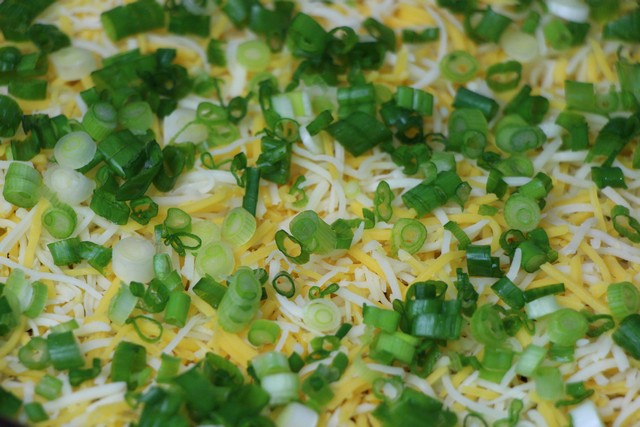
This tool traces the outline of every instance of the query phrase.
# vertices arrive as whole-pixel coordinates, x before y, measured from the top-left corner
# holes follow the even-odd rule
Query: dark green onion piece
[[[559,294],[564,292],[565,288],[564,284],[560,283],[545,286],[524,291],[524,298],[526,302],[530,302],[545,296]]]
[[[272,281],[272,285],[278,294],[283,296],[287,298],[292,298],[295,294],[296,289],[294,280],[288,272],[284,271],[280,271],[276,275]]]
[[[621,205],[616,205],[611,211],[611,218],[615,230],[622,236],[627,238],[635,243],[640,243],[640,222],[635,218],[631,217],[629,209]]]
[[[139,0],[124,6],[120,6],[102,13],[101,16],[101,21],[105,31],[111,40],[116,41],[135,34],[149,31],[160,28],[164,26],[164,12],[161,6],[153,0]]]
[[[541,218],[541,212],[538,204],[533,198],[518,194],[513,194],[507,201],[505,204],[504,211],[505,219],[509,227],[526,232],[533,230],[538,226]]]
[[[467,268],[470,276],[497,277],[502,277],[502,272],[500,269],[499,261],[497,257],[491,257],[491,247],[488,245],[468,245],[466,249],[467,264]]]
[[[636,9],[631,9],[631,11],[615,20],[607,22],[603,30],[603,37],[606,39],[616,39],[631,42],[636,42],[640,41],[640,31],[638,24],[640,21],[640,10]],[[613,9],[617,7],[613,5],[617,2],[612,1],[607,3],[611,3],[610,7]]]
[[[389,184],[385,181],[380,181],[376,189],[374,197],[374,204],[375,214],[378,221],[383,221],[387,222],[390,220],[393,213],[393,209],[391,203],[395,197],[395,195],[391,190]]]
[[[459,243],[458,245],[458,249],[465,250],[470,243],[471,245],[471,241],[464,231],[457,223],[453,221],[449,221],[444,225],[444,229],[452,233]]]
[[[497,43],[504,32],[511,22],[511,19],[506,16],[493,11],[492,7],[487,7],[487,9],[466,14],[464,23],[465,31],[471,38],[477,42],[492,42]],[[479,13],[482,16],[475,26],[472,23],[474,15]]]
[[[47,338],[47,347],[51,363],[56,370],[64,370],[76,368],[80,368],[84,366],[84,357],[72,331],[65,331],[67,332],[51,333]]]
[[[121,341],[117,345],[113,355],[111,373],[111,381],[115,382],[122,381],[126,382],[129,390],[132,390],[143,384],[145,378],[144,373],[146,366],[146,347],[125,341]]]
[[[640,314],[632,314],[624,318],[616,330],[613,334],[613,338],[614,342],[628,352],[635,359],[640,360]]]
[[[48,84],[46,80],[34,79],[28,80],[14,80],[8,83],[8,93],[17,98],[27,100],[42,100],[46,99],[47,93],[47,86]]]
[[[491,120],[497,114],[499,107],[498,103],[493,99],[472,91],[461,86],[456,93],[453,104],[454,108],[466,108],[477,109],[481,111],[487,120]]]
[[[217,308],[227,290],[227,288],[209,276],[205,276],[199,280],[193,288],[193,292],[213,308]]]
[[[519,85],[522,72],[522,65],[516,61],[506,61],[508,62],[494,64],[487,69],[486,76],[486,82],[491,89],[496,92],[501,92],[514,89]]]
[[[326,129],[342,146],[354,156],[358,156],[364,153],[383,142],[387,142],[391,140],[391,131],[370,114],[359,111],[355,111],[347,117],[329,125]]]
[[[498,296],[505,303],[512,308],[518,310],[524,308],[525,300],[524,293],[509,279],[507,277],[503,277],[491,286],[491,288]]]
[[[438,40],[439,36],[439,28],[435,27],[424,28],[422,31],[416,31],[408,29],[402,29],[402,42],[407,43],[414,44],[430,42]]]
[[[592,167],[591,169],[593,182],[601,189],[606,187],[617,188],[627,188],[624,175],[622,169],[618,167],[611,167],[604,166],[600,167]]]

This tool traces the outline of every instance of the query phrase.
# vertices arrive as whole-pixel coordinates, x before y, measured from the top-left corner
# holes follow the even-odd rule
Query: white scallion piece
[[[119,279],[126,283],[134,281],[144,283],[151,281],[154,277],[153,258],[155,251],[154,245],[147,240],[139,237],[127,237],[116,243],[113,248],[112,259],[112,263],[113,271]]]

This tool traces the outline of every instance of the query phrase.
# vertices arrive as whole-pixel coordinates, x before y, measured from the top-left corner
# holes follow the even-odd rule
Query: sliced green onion
[[[207,275],[196,283],[192,289],[194,293],[213,308],[217,309],[223,297],[227,290],[227,288]]]
[[[31,298],[29,305],[25,309],[23,314],[29,318],[34,319],[38,317],[43,311],[45,307],[48,297],[48,286],[43,283],[39,281],[35,281],[37,282],[33,282],[32,287],[33,288]]]
[[[77,238],[71,238],[55,242],[54,242],[47,245],[48,248],[56,265],[67,265],[80,262],[82,259],[79,253],[80,249],[80,240]]]
[[[242,207],[238,207],[231,210],[225,218],[222,227],[222,238],[234,247],[239,247],[249,242],[255,233],[256,229],[256,220],[254,216]]]
[[[376,189],[374,197],[374,205],[376,217],[379,221],[389,221],[393,213],[393,209],[391,203],[395,197],[394,193],[391,190],[388,183],[385,181],[380,181]]]
[[[49,417],[42,404],[38,402],[31,402],[24,405],[24,409],[27,416],[30,422],[35,423],[45,421],[49,419]]]
[[[499,258],[491,256],[491,247],[488,245],[468,245],[466,249],[467,263],[467,268],[470,276],[499,277],[503,275],[501,269],[500,271]]]
[[[332,301],[325,299],[316,299],[307,303],[304,309],[303,317],[304,323],[310,328],[322,332],[328,332],[337,329],[340,324],[341,316],[340,310]]]
[[[481,110],[473,108],[459,108],[453,111],[449,120],[448,127],[449,137],[448,135],[447,146],[448,150],[462,151],[465,156],[472,158],[478,158],[482,153],[487,143],[488,124],[483,112]]]
[[[622,169],[618,167],[607,167],[604,166],[600,167],[591,167],[592,178],[597,187],[601,189],[606,187],[617,188],[627,188],[624,175]]]
[[[439,28],[435,27],[428,27],[430,28],[425,28],[421,31],[416,31],[408,29],[402,29],[402,42],[407,43],[413,44],[430,42],[438,40],[439,36]]]
[[[126,321],[136,306],[138,299],[131,291],[129,286],[125,284],[120,284],[118,291],[110,302],[108,313],[109,319],[116,324],[121,325],[125,324]]]
[[[271,52],[266,43],[260,40],[253,40],[244,42],[238,46],[237,51],[237,56],[236,56],[238,63],[249,70],[249,71],[256,72],[264,71],[268,66],[271,58]]]
[[[392,360],[395,359],[407,364],[410,364],[414,358],[419,339],[410,335],[397,331],[393,333],[389,333],[382,331],[377,337],[377,341],[374,341],[374,350],[382,354],[387,354],[391,356]]]
[[[85,201],[91,196],[96,186],[96,183],[79,172],[72,169],[56,166],[48,167],[44,174],[44,182],[47,187],[52,190],[60,201],[73,206],[76,206]],[[73,192],[67,190],[73,188]]]
[[[402,218],[394,223],[392,230],[391,242],[392,252],[396,254],[399,249],[401,249],[411,254],[414,254],[422,248],[427,237],[427,228],[417,219]]]
[[[48,400],[53,400],[60,396],[62,391],[63,381],[57,378],[47,374],[42,377],[38,383],[35,388],[35,393],[38,395],[43,397]]]
[[[159,383],[167,383],[171,381],[178,373],[182,362],[180,358],[171,356],[165,353],[162,353],[161,358],[161,364],[158,370],[156,380]]]
[[[218,308],[218,321],[222,328],[229,332],[238,332],[248,326],[258,310],[262,293],[262,287],[251,269],[245,267],[241,267],[228,279],[229,287],[222,299]]]
[[[72,169],[79,169],[90,163],[93,159],[97,150],[97,146],[89,134],[81,131],[77,131],[66,134],[58,140],[54,149],[54,155],[59,165]]]
[[[77,215],[74,209],[69,206],[64,204],[61,204],[56,207],[49,208],[42,214],[42,223],[44,227],[54,238],[63,239],[69,238],[75,229],[77,221]]]
[[[279,352],[271,351],[269,352],[261,353],[251,360],[251,365],[256,376],[260,380],[270,375],[286,372],[290,372],[289,366],[289,362],[286,356]]]
[[[535,320],[543,317],[555,312],[559,310],[560,308],[554,295],[547,295],[536,299],[525,304],[525,310],[529,318]]]
[[[151,242],[145,239],[138,237],[128,237],[119,241],[113,246],[112,259],[113,272],[118,278],[127,283],[134,281],[138,282],[147,283],[154,278],[153,261],[153,256],[155,252],[155,248]]]
[[[134,389],[144,380],[144,372],[146,368],[146,347],[125,341],[120,341],[116,347],[112,358],[111,377],[111,382],[125,381],[129,390]]]
[[[616,344],[624,349],[635,359],[640,360],[640,314],[631,314],[623,319],[616,330],[613,334],[613,339]]]
[[[474,313],[471,319],[471,331],[474,337],[480,342],[486,345],[497,347],[501,346],[507,337],[502,320],[497,310],[489,303],[478,308]]]
[[[63,81],[67,82],[76,81],[88,76],[99,67],[92,51],[82,48],[70,46],[61,49],[48,56],[52,64],[57,76]]]
[[[547,333],[551,342],[562,345],[573,345],[581,338],[585,336],[589,328],[588,322],[583,314],[571,309],[565,308],[552,313],[549,319],[548,329]]]
[[[22,120],[23,113],[17,102],[10,97],[5,95],[0,95],[0,137],[6,138],[14,136]]]
[[[36,79],[32,79],[28,80],[14,80],[9,82],[8,87],[8,93],[15,97],[20,99],[33,101],[34,100],[42,100],[46,99],[48,82],[46,80]]]
[[[381,143],[386,142],[391,140],[391,132],[385,125],[381,123],[371,114],[360,111],[355,111],[347,117],[329,125],[326,129],[332,137],[345,147],[345,149],[353,155],[358,156],[366,152]]]
[[[320,218],[316,212],[308,210],[300,213],[294,217],[290,224],[291,235],[300,242],[306,252],[322,254],[325,254],[336,248],[336,234],[329,224]]]
[[[170,293],[165,311],[164,320],[167,323],[181,328],[185,326],[191,301],[191,298],[185,292],[176,290]]]
[[[507,277],[503,277],[491,286],[491,289],[497,294],[499,298],[512,308],[518,310],[524,307],[525,302],[524,293],[509,279]]]
[[[160,28],[164,26],[164,12],[162,6],[153,0],[140,0],[123,6],[119,6],[102,13],[100,18],[105,32],[111,40],[116,41],[135,34],[149,31]]]
[[[367,325],[379,328],[384,331],[391,333],[396,331],[400,322],[401,314],[393,310],[382,309],[374,306],[366,305],[363,306],[363,323]]]
[[[458,249],[465,250],[467,246],[471,244],[471,240],[464,231],[457,223],[453,221],[449,221],[444,225],[444,229],[452,233],[459,243],[458,245]]]
[[[640,293],[636,287],[636,286],[629,282],[620,282],[609,285],[607,289],[607,299],[611,314],[617,320],[621,320],[628,316],[640,312]]]
[[[471,38],[478,42],[498,42],[506,29],[512,21],[509,17],[496,12],[491,7],[487,7],[486,9],[478,11],[474,11],[466,14],[464,23],[465,31]],[[482,16],[474,27],[472,24],[472,18],[474,14],[479,14]]]
[[[486,119],[487,120],[492,120],[498,112],[499,106],[497,102],[493,99],[472,91],[461,86],[456,93],[453,104],[454,108],[464,108],[480,110]]]
[[[83,355],[72,331],[65,331],[67,332],[51,333],[47,338],[47,347],[51,363],[56,370],[64,370],[83,367],[85,362]]]
[[[551,295],[562,293],[565,291],[565,287],[563,283],[559,283],[540,287],[539,288],[529,289],[524,292],[524,297],[526,302],[529,303],[540,298]]]
[[[121,126],[129,130],[136,135],[143,135],[153,126],[153,112],[149,103],[142,101],[136,101],[127,104],[118,111],[118,121]]]
[[[248,339],[251,344],[257,347],[267,344],[275,344],[280,334],[280,327],[276,322],[264,319],[258,319],[253,322],[248,333]]]
[[[117,128],[117,111],[112,105],[106,102],[97,102],[91,106],[83,118],[82,123],[85,130],[94,140],[101,141]]]
[[[497,383],[501,382],[507,371],[511,368],[514,355],[512,350],[499,347],[486,346],[479,377]]]
[[[209,275],[216,280],[224,278],[230,274],[235,269],[235,257],[232,248],[227,243],[220,241],[214,241],[200,248],[196,257],[196,269],[200,275]]]
[[[488,68],[486,74],[486,81],[488,85],[493,91],[500,92],[511,90],[516,88],[520,82],[522,71],[522,65],[516,61],[507,61],[507,62],[495,64]]]
[[[40,337],[33,337],[28,343],[20,348],[18,355],[20,362],[27,368],[37,370],[45,369],[50,363],[50,358],[47,346],[47,339]]]
[[[540,209],[538,204],[533,198],[518,194],[514,194],[506,201],[504,209],[505,220],[510,228],[516,229],[525,232],[531,231],[537,227],[540,221],[541,217]]]
[[[287,298],[292,298],[295,294],[296,289],[294,280],[288,272],[284,271],[280,271],[276,275],[272,281],[272,285],[277,293]]]
[[[534,375],[536,388],[536,392],[542,399],[551,400],[556,400],[560,398],[564,395],[564,384],[560,370],[558,368],[549,366],[538,367]]]
[[[431,116],[433,109],[433,95],[430,94],[422,90],[405,86],[399,86],[395,95],[397,106],[411,110],[412,110],[423,116]]]
[[[459,50],[456,50],[445,55],[440,62],[440,70],[446,79],[450,80],[456,83],[464,83],[472,79],[476,75],[479,66],[477,60],[467,52]]]
[[[635,243],[640,243],[640,222],[635,218],[631,217],[629,209],[621,205],[616,205],[611,211],[611,219],[615,230],[622,236],[627,238]]]
[[[521,376],[530,377],[534,376],[534,375],[546,356],[547,352],[545,348],[533,344],[529,344],[520,355],[520,357],[516,366],[516,373]]]
[[[23,163],[12,162],[7,170],[5,177],[5,182],[3,188],[3,196],[6,201],[16,206],[29,209],[35,206],[39,199],[42,186],[42,179],[39,173],[33,167]]]

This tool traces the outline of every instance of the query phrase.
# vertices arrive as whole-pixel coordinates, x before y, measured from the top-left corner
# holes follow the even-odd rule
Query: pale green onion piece
[[[32,319],[37,318],[43,311],[45,307],[46,303],[48,299],[48,286],[38,280],[32,284],[32,296],[29,304],[24,311],[24,315]]]
[[[214,241],[205,246],[202,246],[198,251],[195,262],[196,269],[201,276],[209,275],[216,280],[220,280],[225,278],[232,273],[235,267],[235,259],[233,251],[230,245],[221,241]]]
[[[207,140],[208,133],[207,128],[204,124],[196,123],[196,110],[184,108],[178,108],[172,112],[169,116],[165,117],[163,123],[163,131],[164,139],[173,143],[191,142],[197,144]]]
[[[555,295],[547,295],[525,304],[525,310],[529,318],[533,320],[539,319],[545,316],[555,312],[561,308],[558,304]]]
[[[206,245],[211,242],[220,240],[222,235],[221,234],[220,227],[216,224],[210,221],[206,220],[202,220],[198,221],[193,221],[191,228],[191,233],[200,238],[201,242],[201,247]],[[199,250],[195,250],[192,252],[196,252]]]
[[[86,49],[75,47],[65,47],[49,55],[49,58],[59,79],[66,82],[79,80],[87,76],[99,67],[93,53]]]
[[[9,275],[6,282],[4,292],[5,295],[11,295],[13,300],[17,302],[18,307],[16,307],[21,313],[26,310],[32,298],[33,288],[30,283],[26,278],[24,271],[20,269],[13,269]]]
[[[532,35],[516,30],[507,30],[500,39],[500,44],[502,48],[509,57],[517,61],[525,63],[530,62],[538,57],[539,52],[537,39]]]
[[[137,237],[128,237],[119,241],[114,245],[112,255],[112,266],[114,274],[121,280],[127,283],[134,281],[144,283],[148,283],[154,278],[153,259],[155,252],[155,247],[151,242],[143,238]]]
[[[242,207],[238,207],[231,210],[226,216],[222,225],[222,238],[234,247],[239,247],[249,242],[255,233],[257,226],[255,217]]]
[[[44,173],[44,184],[55,193],[60,201],[73,206],[76,206],[87,200],[92,194],[96,186],[95,182],[84,175],[72,169],[59,166],[54,166],[47,169]],[[73,188],[73,192],[68,190]]]
[[[257,378],[261,380],[267,376],[272,375],[277,373],[290,372],[289,362],[287,356],[279,352],[273,351],[269,352],[263,353],[255,357],[251,362],[253,369]]]
[[[516,373],[521,376],[532,377],[546,356],[547,350],[544,348],[530,343],[520,355],[520,357],[516,365]]]
[[[298,427],[302,426],[307,427],[316,427],[318,424],[319,416],[316,411],[300,403],[295,402],[289,404],[282,410],[277,418],[276,417],[275,423],[277,427]]]
[[[243,43],[238,46],[236,56],[238,63],[250,71],[255,72],[259,72],[263,71],[268,67],[271,57],[271,52],[267,44],[261,40],[251,40]]]
[[[138,297],[134,296],[128,285],[121,283],[117,293],[110,302],[108,313],[109,320],[118,325],[123,325],[132,313],[138,301]]]
[[[270,398],[269,404],[273,406],[277,405],[281,405],[298,399],[300,380],[298,374],[290,372],[283,372],[265,376],[260,383],[261,387],[269,394]]]
[[[337,329],[340,324],[341,318],[341,313],[339,308],[331,301],[327,299],[316,299],[309,302],[304,309],[303,319],[305,324],[310,328],[322,332],[328,332]]]
[[[153,117],[153,112],[149,104],[143,101],[138,101],[127,104],[118,111],[118,121],[121,126],[129,130],[134,134],[139,135],[143,135],[152,127],[154,118]]]
[[[88,133],[81,131],[75,131],[67,134],[60,138],[54,148],[54,155],[58,164],[64,167],[72,169],[78,169],[83,167],[92,161],[97,150],[97,145]]]

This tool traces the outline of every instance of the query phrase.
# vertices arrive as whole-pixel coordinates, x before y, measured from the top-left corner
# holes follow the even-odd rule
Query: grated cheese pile
[[[258,229],[249,243],[235,249],[236,265],[265,268],[272,279],[281,269],[290,272],[297,285],[297,295],[289,301],[267,285],[269,298],[262,302],[258,317],[277,321],[282,331],[276,344],[255,348],[247,341],[246,331],[234,335],[219,328],[215,310],[190,291],[199,278],[192,253],[181,258],[169,247],[159,249],[170,254],[193,301],[184,328],[165,325],[162,339],[153,345],[142,341],[131,325],[117,326],[108,321],[107,310],[121,283],[108,267],[104,276],[84,262],[69,269],[56,266],[46,245],[56,240],[44,230],[40,218],[48,203],[44,199],[29,211],[0,200],[0,282],[18,267],[32,280],[42,280],[50,290],[44,314],[26,321],[0,345],[0,385],[27,402],[40,399],[33,390],[46,371],[27,370],[18,360],[17,350],[33,336],[44,336],[50,328],[75,318],[81,326],[75,332],[86,359],[101,358],[103,369],[97,378],[72,389],[65,373],[50,371],[65,383],[61,397],[43,404],[50,418],[39,426],[127,425],[140,415],[125,402],[126,385],[109,381],[110,363],[115,347],[122,339],[146,346],[149,366],[158,370],[163,352],[182,358],[184,370],[211,352],[227,357],[242,369],[261,351],[308,352],[316,332],[305,326],[302,315],[310,287],[338,283],[340,290],[331,298],[341,309],[342,321],[355,325],[341,344],[352,362],[363,354],[362,306],[368,304],[391,309],[393,299],[403,299],[410,283],[432,279],[450,283],[448,298],[455,298],[456,268],[466,268],[465,252],[457,249],[457,241],[442,226],[450,220],[458,223],[475,244],[489,244],[511,280],[522,290],[563,282],[567,291],[556,298],[560,306],[609,314],[605,291],[610,283],[625,281],[640,284],[640,248],[614,231],[609,216],[614,205],[627,206],[634,217],[640,215],[640,171],[632,169],[628,150],[613,163],[623,170],[628,189],[598,189],[589,176],[591,165],[584,162],[585,152],[562,151],[561,129],[554,121],[564,106],[564,79],[595,83],[599,89],[618,82],[614,67],[619,42],[601,40],[598,32],[591,31],[585,44],[560,53],[548,48],[539,28],[537,32],[539,56],[524,64],[523,81],[550,100],[551,109],[540,126],[549,139],[531,156],[536,171],[546,172],[554,181],[541,222],[560,258],[530,274],[521,269],[517,255],[511,265],[499,245],[500,234],[508,228],[501,211],[493,216],[479,215],[480,205],[490,204],[501,209],[504,203],[485,191],[488,172],[456,152],[457,172],[473,189],[464,209],[451,203],[419,219],[428,229],[428,240],[417,254],[390,254],[391,227],[396,219],[416,217],[397,196],[393,203],[393,220],[370,229],[357,228],[351,249],[314,257],[304,265],[291,264],[276,246],[273,235],[302,210],[315,210],[328,224],[339,218],[362,218],[362,208],[373,209],[373,194],[379,182],[386,181],[398,197],[421,181],[407,175],[380,149],[354,158],[326,133],[294,145],[291,177],[304,176],[308,205],[296,208],[290,187],[262,180],[257,211]],[[394,29],[439,27],[439,41],[422,44],[404,44],[394,53],[387,53],[382,69],[367,73],[367,79],[392,88],[405,84],[434,94],[434,114],[425,124],[431,132],[444,132],[457,87],[442,77],[437,63],[448,52],[461,49],[477,57],[482,69],[510,58],[498,44],[477,45],[465,37],[461,19],[428,0],[373,0],[330,3],[300,0],[297,7],[329,28],[346,25],[358,30],[366,17],[373,17]],[[177,48],[177,61],[194,74],[204,71],[221,79],[224,98],[247,94],[253,74],[234,60],[238,44],[253,35],[234,28],[223,13],[212,14],[212,37],[225,41],[228,67],[210,67],[206,61],[206,39],[173,35],[163,30],[138,35],[115,43],[105,36],[100,23],[100,13],[129,1],[115,0],[58,0],[36,22],[55,24],[72,38],[72,45],[90,50],[100,59],[135,47],[145,54],[162,47]],[[441,401],[461,419],[471,411],[491,422],[507,417],[510,401],[520,399],[525,403],[517,426],[569,426],[568,409],[537,397],[533,381],[526,382],[511,369],[499,384],[484,380],[469,366],[455,373],[446,353],[425,380],[398,367],[378,364],[364,356],[364,364],[373,371],[401,376],[406,383]],[[73,236],[109,247],[127,236],[139,236],[154,242],[154,226],[161,223],[170,207],[179,207],[195,218],[221,224],[227,211],[242,204],[243,191],[228,170],[209,170],[196,161],[196,167],[183,175],[170,193],[150,193],[160,207],[160,214],[145,226],[132,222],[120,227],[95,214],[86,204],[76,209],[79,221]],[[640,426],[640,365],[614,344],[609,331],[596,339],[578,340],[574,361],[560,366],[565,382],[584,381],[595,394],[590,397],[606,426]],[[379,403],[372,393],[372,386],[352,363],[340,380],[332,385],[335,396],[319,417],[321,426],[380,426],[371,413]],[[50,68],[48,96],[45,101],[19,101],[24,112],[81,118],[87,108],[78,94],[94,85],[89,76],[73,83],[63,82]],[[256,102],[252,101],[236,142],[210,150],[218,162],[243,151],[252,165],[260,153],[260,131],[266,126]],[[268,69],[283,88],[291,79],[297,63],[286,49],[272,55]],[[546,322],[538,321],[533,336],[522,330],[508,342],[517,353],[530,343],[546,345]],[[466,325],[461,340],[449,343],[451,349],[482,357],[482,346],[472,338]],[[506,104],[516,91],[493,95],[485,84],[483,71],[465,86]],[[479,304],[499,302],[489,286],[496,280],[476,277],[470,279],[480,294]],[[479,1],[517,20],[525,18],[512,11],[508,0]],[[9,165],[9,139],[0,144],[0,186]],[[152,128],[161,147],[171,138],[157,117]],[[50,153],[42,152],[30,161],[41,172],[51,166]],[[592,138],[606,122],[606,118],[588,114]],[[204,100],[192,94],[180,101],[179,108],[192,109]],[[509,185],[521,185],[529,179],[506,178]],[[300,375],[308,375],[317,364],[305,365]]]

